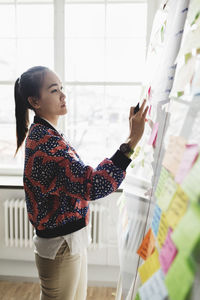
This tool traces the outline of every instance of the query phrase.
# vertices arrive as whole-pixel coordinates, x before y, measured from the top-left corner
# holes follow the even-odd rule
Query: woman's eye
[[[50,92],[52,93],[57,92],[59,90],[55,89]],[[63,87],[61,87],[61,90],[63,90]]]

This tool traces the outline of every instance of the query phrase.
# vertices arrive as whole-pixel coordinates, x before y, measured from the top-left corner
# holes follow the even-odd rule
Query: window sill
[[[3,189],[23,189],[23,177],[21,176],[5,175],[1,175],[0,178],[0,188]]]
[[[0,189],[23,189],[23,177],[21,176],[5,175],[1,175],[0,178]],[[119,190],[118,188],[116,191],[117,192],[123,192],[123,187],[121,183]]]

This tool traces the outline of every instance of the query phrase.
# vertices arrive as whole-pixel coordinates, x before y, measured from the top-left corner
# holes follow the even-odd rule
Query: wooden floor
[[[39,285],[38,283],[22,282],[16,282],[0,281],[0,300],[39,300],[39,291],[40,293]],[[88,287],[87,298],[87,300],[114,300],[115,298],[114,294],[116,291],[116,289],[107,287]]]

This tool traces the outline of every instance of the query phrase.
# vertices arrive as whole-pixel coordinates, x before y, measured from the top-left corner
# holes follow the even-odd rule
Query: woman
[[[130,157],[144,130],[145,119],[148,108],[144,109],[146,101],[145,99],[139,111],[134,115],[134,107],[131,107],[129,119],[130,127],[130,134],[127,140],[111,158],[106,158],[94,169],[83,162],[75,150],[57,129],[58,116],[67,114],[66,104],[61,82],[57,74],[46,67],[38,66],[26,70],[15,82],[15,113],[16,119],[17,151],[25,139],[25,160],[23,177],[26,202],[29,220],[35,228],[34,237],[36,266],[38,270],[41,287],[41,300],[53,299],[60,300],[86,300],[87,288],[87,257],[86,250],[89,243],[88,234],[89,210],[89,201],[104,197],[113,192],[118,188],[125,177],[127,168],[131,161]],[[34,121],[28,130],[29,121],[28,108],[35,112]]]

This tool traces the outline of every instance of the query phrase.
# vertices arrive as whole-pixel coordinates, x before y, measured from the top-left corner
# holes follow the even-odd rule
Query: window
[[[1,173],[17,173],[22,172],[24,157],[24,149],[22,147],[15,159],[14,155],[16,148],[16,135],[14,101],[14,81],[27,69],[35,65],[46,65],[52,68],[54,67],[53,42],[53,1],[24,1],[0,1],[0,90],[1,88],[0,99],[1,106],[0,115],[0,165]]]
[[[95,166],[104,158],[113,155],[120,145],[128,137],[128,118],[130,106],[136,104],[139,98],[146,50],[148,12],[152,10],[148,1],[137,1],[91,0],[87,1],[43,0],[32,1],[27,0],[0,1],[0,84],[1,92],[0,97],[2,108],[0,112],[0,166],[1,174],[8,172],[22,174],[24,158],[24,149],[20,150],[16,158],[13,157],[16,147],[14,105],[14,83],[17,77],[27,69],[35,65],[45,65],[59,73],[65,85],[66,99],[68,112],[65,117],[60,118],[60,124],[69,140],[75,148],[85,163]],[[30,112],[30,123],[34,115]]]
[[[66,86],[71,92],[68,103],[68,115],[66,119],[66,134],[72,142],[85,163],[91,164],[95,167],[104,157],[109,157],[117,150],[119,146],[128,136],[128,132],[129,126],[128,121],[129,109],[131,105],[135,105],[140,95],[140,89],[142,78],[142,72],[145,60],[146,40],[147,2],[129,1],[92,1],[85,3],[82,1],[66,1],[65,6],[65,72]]]

